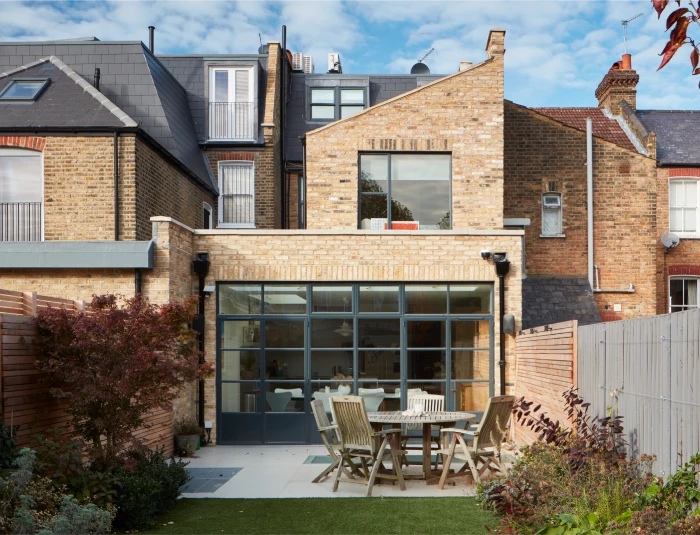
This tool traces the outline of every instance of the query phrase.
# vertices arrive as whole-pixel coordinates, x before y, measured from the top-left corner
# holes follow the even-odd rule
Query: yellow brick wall
[[[307,229],[357,229],[358,205],[358,153],[365,151],[444,151],[452,153],[452,204],[454,229],[498,229],[503,227],[503,52],[496,46],[491,59],[474,67],[369,109],[353,117],[307,133]],[[503,34],[492,34],[498,36],[502,45]]]

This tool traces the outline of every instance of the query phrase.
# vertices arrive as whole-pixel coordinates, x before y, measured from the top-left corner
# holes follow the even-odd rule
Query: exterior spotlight
[[[483,259],[488,261],[491,255],[491,252],[488,250],[483,250],[480,252],[482,259]]]

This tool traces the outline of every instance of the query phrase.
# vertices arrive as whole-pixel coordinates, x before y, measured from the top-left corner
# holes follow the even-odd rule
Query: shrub
[[[13,465],[17,455],[16,444],[16,433],[19,426],[6,426],[0,419],[0,469],[11,468]]]
[[[174,424],[174,435],[197,435],[199,436],[202,432],[202,428],[200,427],[198,421],[194,418],[191,417],[187,418],[182,418],[177,420]]]
[[[179,461],[168,462],[162,450],[157,451],[135,451],[130,453],[126,465],[116,473],[119,480],[117,499],[117,506],[118,510],[115,524],[124,529],[141,529],[152,527],[155,523],[155,517],[168,511],[174,506],[180,493],[180,488],[189,481],[190,477],[186,469],[186,463]]]

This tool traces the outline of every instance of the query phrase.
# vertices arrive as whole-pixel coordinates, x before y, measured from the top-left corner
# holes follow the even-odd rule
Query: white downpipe
[[[594,287],[594,271],[593,226],[593,151],[592,128],[592,119],[589,117],[586,122],[587,156],[586,167],[587,165],[587,220],[588,264],[588,277],[590,286],[593,291]]]

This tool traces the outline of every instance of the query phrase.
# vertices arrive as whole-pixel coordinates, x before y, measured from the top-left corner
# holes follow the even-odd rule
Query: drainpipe
[[[280,133],[281,172],[281,220],[282,228],[287,228],[287,202],[286,197],[288,193],[286,186],[286,174],[285,163],[286,159],[285,152],[285,124],[286,102],[286,66],[287,62],[286,53],[286,40],[287,30],[286,25],[282,25],[282,32],[281,67],[281,88],[279,133]]]
[[[142,274],[141,269],[137,268],[135,270],[135,294],[142,294]]]
[[[205,285],[205,279],[208,273],[210,263],[208,253],[198,253],[195,260],[192,263],[192,267],[195,274],[198,275],[198,293],[199,297],[198,312],[193,321],[193,329],[198,332],[199,361],[200,365],[205,362],[204,355],[204,337],[205,315],[205,299],[206,295],[204,291]],[[204,427],[205,417],[204,411],[205,407],[205,386],[204,379],[200,379],[198,387],[198,419],[200,427]]]
[[[119,179],[118,164],[119,140],[118,142],[119,132],[115,131],[113,144],[114,148],[113,164],[113,168],[114,175],[113,179],[114,185],[114,240],[119,242]]]
[[[100,90],[100,79],[101,75],[100,72],[101,72],[99,67],[95,67],[94,78],[94,85],[95,89]]]
[[[307,197],[306,193],[307,177],[306,151],[306,137],[302,135],[301,139],[302,149],[302,169],[304,180],[303,184],[304,186],[304,207],[302,216],[303,220],[303,229],[306,229],[306,217]]]
[[[494,253],[494,261],[497,275],[499,279],[499,314],[500,320],[499,347],[500,357],[499,361],[500,373],[500,385],[501,383],[500,395],[506,395],[506,363],[505,340],[504,322],[505,310],[505,277],[508,273],[510,264],[505,253]]]
[[[588,262],[588,277],[590,288],[594,290],[594,260],[593,237],[593,151],[592,128],[592,119],[588,117],[586,123],[587,155],[587,214]]]

